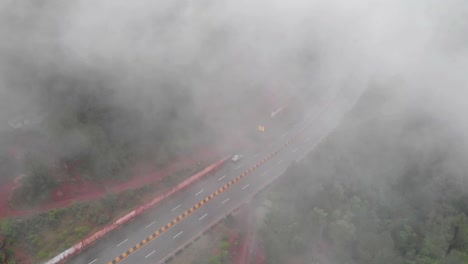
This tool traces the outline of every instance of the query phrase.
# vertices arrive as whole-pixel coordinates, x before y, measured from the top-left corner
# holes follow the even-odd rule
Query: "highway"
[[[318,105],[309,111],[287,129],[278,134],[276,140],[267,146],[253,146],[249,149],[242,152],[244,158],[237,163],[229,162],[218,171],[208,176],[191,186],[186,190],[164,201],[144,215],[140,217],[104,238],[72,259],[68,263],[78,264],[139,263],[160,263],[176,249],[220,217],[225,215],[250,199],[261,186],[284,173],[287,168],[291,163],[300,159],[313,149],[323,137],[329,134],[337,125],[343,114],[342,109],[326,108],[322,105]],[[265,161],[265,157],[285,145],[285,143],[301,131],[298,137],[284,148],[276,155]],[[214,193],[247,170],[254,167],[250,172],[221,192]],[[194,205],[206,198],[206,202],[195,209]],[[145,240],[148,236],[155,234],[156,230],[158,235]],[[183,214],[192,208],[189,214]]]

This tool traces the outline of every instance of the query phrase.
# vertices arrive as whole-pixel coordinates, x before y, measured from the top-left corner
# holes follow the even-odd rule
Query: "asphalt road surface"
[[[216,196],[204,205],[160,235],[121,260],[117,263],[138,264],[156,264],[221,216],[225,215],[250,199],[252,194],[263,184],[284,173],[288,166],[293,162],[302,158],[316,146],[320,140],[334,129],[343,115],[342,109],[327,108],[322,112],[324,105],[317,105],[288,128],[278,134],[275,141],[266,146],[254,146],[243,152],[243,160],[236,162],[229,162],[216,172],[208,176],[181,192],[164,201],[144,215],[137,218],[132,222],[113,232],[72,259],[67,263],[80,264],[107,264],[171,221],[225,184],[230,181],[280,147],[303,128],[303,132],[300,137],[270,160],[265,163],[220,194]]]

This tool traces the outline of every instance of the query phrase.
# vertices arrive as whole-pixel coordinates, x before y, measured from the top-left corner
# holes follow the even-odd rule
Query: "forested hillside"
[[[109,179],[124,179],[128,177],[130,168],[138,161],[144,161],[159,165],[184,154],[189,155],[195,146],[207,143],[208,132],[204,131],[202,119],[194,112],[187,92],[175,89],[166,91],[166,99],[169,103],[159,107],[156,115],[144,115],[138,105],[119,104],[115,89],[103,81],[93,77],[81,78],[69,76],[56,76],[48,81],[46,86],[34,100],[38,106],[37,112],[44,113],[43,121],[28,130],[22,129],[5,133],[11,133],[13,140],[6,143],[5,152],[12,148],[20,149],[24,155],[18,163],[16,172],[11,169],[6,172],[15,175],[23,173],[25,177],[17,195],[23,198],[21,202],[30,205],[48,198],[49,190],[70,174],[78,174],[87,179],[98,181]],[[151,114],[157,112],[150,109]],[[8,152],[3,154],[8,158]]]
[[[378,90],[372,90],[363,96],[353,111],[349,113],[338,129],[331,135],[312,153],[300,163],[292,166],[267,195],[269,202],[265,203],[269,209],[260,232],[265,242],[269,263],[336,263],[429,264],[442,263],[453,264],[468,263],[468,189],[466,147],[455,132],[450,130],[450,126],[423,111],[415,111],[414,107],[404,107],[394,98]]]
[[[69,180],[70,176],[78,175],[83,179],[99,182],[110,180],[126,180],[130,175],[130,170],[138,163],[146,163],[158,167],[183,156],[190,156],[197,148],[226,147],[226,139],[233,145],[246,132],[253,131],[261,120],[269,117],[272,105],[269,98],[259,89],[251,93],[243,108],[236,108],[231,104],[245,97],[243,90],[231,92],[231,97],[221,93],[213,102],[200,104],[200,100],[210,101],[209,91],[216,95],[215,90],[207,91],[206,97],[196,96],[188,86],[175,80],[158,82],[156,88],[151,89],[140,83],[132,84],[137,86],[130,95],[115,78],[111,78],[105,74],[76,67],[76,71],[71,74],[60,72],[43,76],[38,88],[24,94],[24,100],[31,100],[28,112],[36,112],[39,118],[28,120],[28,124],[16,129],[10,128],[0,132],[0,164],[4,164],[0,173],[0,183],[11,180],[15,177],[22,175],[20,188],[16,190],[14,202],[30,206],[48,200],[50,191],[62,181]],[[22,154],[15,156],[15,151]]]

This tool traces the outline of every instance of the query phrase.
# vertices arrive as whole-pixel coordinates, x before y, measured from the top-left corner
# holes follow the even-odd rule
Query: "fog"
[[[260,108],[270,100],[266,94],[272,93],[281,99],[293,97],[306,101],[305,107],[313,106],[321,95],[341,92],[353,101],[366,90],[377,86],[394,100],[394,105],[382,118],[403,120],[413,111],[438,119],[438,125],[455,136],[460,146],[467,146],[468,107],[466,103],[468,79],[468,2],[461,0],[393,0],[294,0],[290,1],[268,0],[187,0],[133,1],[119,0],[25,1],[3,0],[0,4],[0,124],[0,144],[10,147],[7,137],[12,129],[9,122],[19,117],[38,115],[55,116],[82,106],[97,98],[99,103],[121,109],[128,119],[113,118],[109,128],[119,141],[140,146],[146,146],[155,131],[168,135],[182,130],[189,145],[221,141],[236,133],[236,127],[248,127],[259,122],[248,112]],[[53,122],[46,121],[41,135],[54,145],[51,157],[70,157],[93,144],[87,133],[73,129],[57,134]],[[127,123],[127,120],[141,120],[146,125]],[[170,140],[168,136],[162,136],[161,142]],[[268,116],[273,109],[263,109]],[[158,147],[156,153],[165,152]]]
[[[213,96],[216,100],[240,102],[247,99],[246,93],[253,90],[270,89],[278,92],[289,91],[299,94],[305,91],[344,89],[365,89],[370,80],[398,79],[400,84],[388,89],[399,90],[407,101],[415,100],[419,106],[430,108],[436,113],[450,114],[452,119],[460,118],[458,107],[463,107],[462,87],[467,84],[464,74],[466,59],[466,4],[462,1],[411,1],[354,1],[162,1],[154,2],[102,1],[92,4],[88,1],[53,1],[29,2],[4,1],[2,5],[1,25],[2,45],[2,107],[7,110],[17,108],[44,87],[51,76],[64,75],[87,80],[90,74],[104,80],[104,85],[118,90],[118,100],[130,105],[141,105],[143,100],[151,100],[154,105],[165,105],[171,87],[183,87],[198,110],[202,109]],[[17,116],[20,109],[8,116]],[[31,107],[35,103],[24,103]]]

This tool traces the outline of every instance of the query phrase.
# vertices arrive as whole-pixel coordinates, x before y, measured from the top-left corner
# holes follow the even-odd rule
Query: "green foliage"
[[[62,243],[66,240],[69,235],[69,232],[65,230],[64,231],[58,232],[56,236],[56,240],[58,243]]]
[[[209,260],[209,264],[220,264],[222,263],[221,258],[221,256],[219,255],[218,255],[211,257]]]
[[[10,241],[10,243],[13,243],[17,238],[18,232],[16,226],[13,221],[12,219],[5,219],[0,222],[0,232],[7,237]]]
[[[468,253],[468,219],[463,212],[462,214],[461,214],[455,218],[453,225],[453,233],[451,241],[448,248],[445,255],[449,255],[453,250],[456,250],[464,253]]]
[[[104,225],[108,223],[110,219],[110,218],[106,213],[105,215],[104,213],[100,215],[97,222],[100,225]]]
[[[38,260],[46,258],[65,250],[90,234],[91,231],[97,226],[106,224],[122,210],[121,202],[125,202],[125,207],[134,207],[136,202],[149,192],[155,189],[147,187],[137,190],[133,190],[117,195],[110,194],[103,200],[85,203],[74,203],[69,208],[63,209],[56,209],[27,218],[9,219],[3,219],[0,223],[0,233],[6,237],[10,244],[14,246],[20,245],[29,251],[30,256]],[[53,239],[49,236],[53,234]]]
[[[31,205],[49,200],[51,190],[58,184],[58,180],[67,179],[66,176],[76,172],[88,179],[99,182],[110,179],[128,179],[131,175],[131,169],[136,161],[153,162],[159,165],[165,165],[169,161],[193,151],[196,147],[203,146],[210,138],[200,114],[193,111],[189,88],[182,86],[174,86],[169,89],[162,89],[161,96],[144,98],[138,102],[138,107],[121,104],[115,94],[114,84],[104,82],[103,77],[96,73],[88,73],[86,77],[63,74],[51,77],[46,88],[41,89],[36,99],[42,107],[41,111],[47,113],[41,130],[33,132],[29,138],[34,138],[35,142],[28,150],[30,154],[27,163],[16,165],[6,151],[0,151],[1,180],[16,174],[17,170],[26,171],[23,185],[14,197],[15,205]],[[51,164],[58,164],[59,170],[51,169]],[[154,98],[158,98],[158,105],[153,102]],[[159,98],[165,98],[164,103]],[[38,151],[37,145],[41,145]]]
[[[158,163],[164,164],[175,155],[184,153],[189,148],[194,148],[192,139],[194,135],[203,135],[204,126],[191,109],[191,102],[184,87],[173,87],[165,91],[166,101],[172,103],[154,105],[151,98],[144,98],[140,105],[146,105],[144,114],[138,109],[125,106],[117,103],[113,89],[105,86],[93,78],[76,78],[69,76],[59,76],[57,82],[63,83],[61,88],[51,87],[44,93],[47,109],[50,114],[47,118],[47,122],[52,129],[55,141],[62,147],[57,151],[61,152],[62,161],[66,163],[73,162],[81,164],[78,169],[90,179],[127,178],[129,174],[129,165],[136,159],[153,159]],[[195,129],[189,130],[185,129],[184,125],[189,125]],[[80,135],[73,138],[78,140],[70,140],[70,135]]]
[[[468,263],[468,196],[466,192],[466,160],[459,154],[467,152],[459,143],[459,139],[426,113],[409,113],[398,108],[399,114],[406,117],[403,122],[399,118],[390,120],[381,118],[383,105],[391,110],[392,104],[382,104],[382,97],[370,90],[363,98],[338,129],[301,163],[292,166],[278,184],[268,195],[269,209],[260,233],[265,244],[268,263],[287,263],[291,256],[303,256],[308,261],[313,254],[322,250],[321,245],[326,245],[332,263],[348,263],[371,264],[375,263],[442,264]],[[303,239],[306,249],[300,250]]]
[[[84,216],[82,212],[85,210],[85,205],[82,203],[73,203],[71,206],[71,210],[74,216],[78,221],[82,221],[82,220]]]
[[[404,255],[416,252],[417,248],[418,237],[411,226],[405,225],[401,231],[399,231],[398,235],[397,246],[400,252]]]
[[[32,157],[28,157],[26,160],[26,167],[27,175],[23,179],[20,188],[16,189],[14,194],[14,198],[17,203],[32,205],[45,201],[49,199],[50,191],[57,187],[58,183],[55,176],[51,172],[48,166],[42,161],[36,158]]]
[[[40,238],[37,234],[29,234],[28,236],[27,234],[27,239],[30,245],[31,245],[36,248],[40,248],[44,245],[43,244]]]
[[[54,209],[50,211],[49,211],[48,215],[48,219],[49,225],[53,226],[51,227],[56,227],[59,225],[60,225],[64,211],[63,209]]]
[[[90,230],[91,229],[87,226],[79,226],[81,227],[76,227],[74,230],[74,231],[78,238],[80,238],[80,239],[85,237],[85,236],[89,234]]]
[[[46,259],[50,257],[50,253],[44,250],[42,250],[38,252],[38,258],[41,259]]]
[[[221,250],[225,250],[225,251],[229,250],[230,246],[229,242],[225,240],[224,239],[221,243],[221,247],[220,245]]]
[[[420,185],[413,185],[413,190],[402,195],[400,189],[392,190],[396,193],[388,194],[399,198],[396,204],[389,205],[388,200],[381,200],[378,194],[372,193],[362,186],[346,185],[346,178],[322,180],[322,188],[317,188],[312,191],[298,191],[291,193],[291,185],[296,182],[294,173],[301,175],[308,173],[296,168],[290,176],[269,194],[271,205],[260,233],[266,243],[266,251],[268,263],[285,263],[288,256],[307,255],[308,250],[318,250],[320,243],[328,244],[332,251],[334,260],[339,263],[361,263],[365,264],[380,263],[388,264],[399,263],[411,264],[466,263],[468,248],[468,218],[462,213],[464,206],[460,204],[460,199],[455,195],[437,203],[429,211],[424,207],[427,197],[417,191]],[[307,183],[310,176],[301,184],[305,190],[310,189]],[[311,180],[315,186],[318,179]],[[402,177],[412,177],[411,173]],[[449,248],[451,253],[446,257]],[[299,185],[295,189],[302,189]]]
[[[104,199],[103,201],[105,209],[111,211],[115,210],[117,206],[117,198],[115,194],[113,193],[109,193]]]
[[[270,225],[263,228],[263,240],[266,241],[265,249],[267,258],[267,263],[278,264],[286,263],[285,262],[285,257],[286,259],[288,253],[285,251],[285,247],[284,243],[278,235],[274,233],[274,230],[269,230]]]
[[[103,213],[105,213],[103,204],[100,202],[97,202],[89,204],[86,216],[86,220],[89,222],[96,224],[99,224],[100,222],[100,217],[101,217]]]

